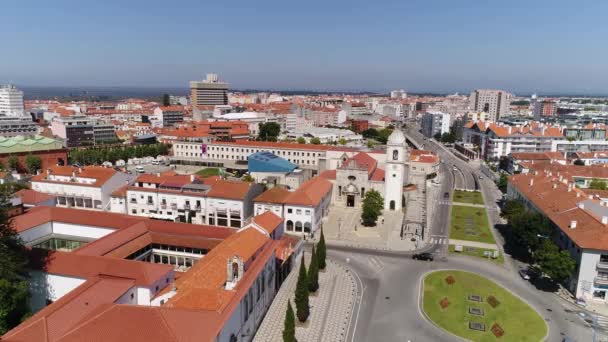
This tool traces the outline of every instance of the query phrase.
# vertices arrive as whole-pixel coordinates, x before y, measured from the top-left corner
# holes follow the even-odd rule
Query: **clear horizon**
[[[158,1],[108,1],[82,6],[82,2],[60,0],[54,2],[26,1],[6,3],[0,18],[12,32],[3,41],[7,50],[0,65],[0,83],[10,82],[25,87],[102,87],[187,88],[189,80],[203,79],[205,73],[215,72],[234,89],[255,89],[386,92],[394,88],[416,93],[449,93],[479,88],[497,88],[520,94],[608,94],[608,87],[603,80],[608,74],[608,65],[604,60],[608,47],[602,44],[608,28],[603,22],[608,3],[593,1],[578,3],[563,1],[512,1],[507,4],[472,2],[466,4],[449,1],[382,1],[378,2],[346,1],[291,3],[268,1],[264,3],[237,2],[208,4],[192,0],[176,4]]]

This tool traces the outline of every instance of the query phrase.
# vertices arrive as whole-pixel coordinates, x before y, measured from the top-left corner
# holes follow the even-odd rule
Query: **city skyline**
[[[5,42],[9,52],[0,66],[0,83],[12,82],[22,86],[109,87],[187,87],[188,81],[202,79],[207,72],[216,72],[235,89],[262,89],[385,92],[393,88],[416,92],[447,93],[482,88],[503,89],[516,93],[608,94],[608,87],[601,82],[608,69],[602,59],[607,49],[599,44],[608,29],[598,24],[608,5],[597,2],[581,5],[567,2],[511,2],[507,5],[479,4],[467,7],[442,0],[429,3],[388,1],[372,6],[362,2],[311,2],[286,6],[274,1],[261,4],[236,3],[227,8],[225,4],[202,4],[192,1],[180,3],[178,7],[158,2],[131,1],[127,4],[111,1],[80,8],[71,0],[25,7],[22,3],[7,4],[2,20],[15,31]]]

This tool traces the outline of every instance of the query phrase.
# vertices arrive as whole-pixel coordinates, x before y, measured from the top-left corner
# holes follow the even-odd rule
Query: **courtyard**
[[[439,327],[453,334],[468,340],[477,341],[541,341],[547,336],[547,326],[543,319],[534,309],[507,290],[487,278],[469,272],[453,270],[443,270],[430,273],[423,279],[422,308],[427,318]]]

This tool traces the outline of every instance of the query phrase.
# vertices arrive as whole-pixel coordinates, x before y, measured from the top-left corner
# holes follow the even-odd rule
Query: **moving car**
[[[417,260],[429,261],[433,261],[434,259],[433,254],[428,252],[423,252],[425,253],[417,253],[413,255],[412,254],[412,259]]]
[[[529,275],[527,270],[525,269],[520,269],[519,272],[520,276],[525,280],[530,280],[530,275]]]

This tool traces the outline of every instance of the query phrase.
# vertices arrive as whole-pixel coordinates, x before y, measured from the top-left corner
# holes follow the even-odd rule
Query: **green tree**
[[[17,156],[16,156],[13,155],[8,158],[8,166],[10,170],[15,170],[15,171],[19,170],[19,160]]]
[[[315,251],[315,247],[313,244],[312,248],[311,259],[307,275],[309,293],[313,293],[317,291],[319,287],[318,279],[319,275],[318,258],[317,254]]]
[[[268,122],[266,123],[260,123],[259,126],[259,131],[258,136],[259,140],[266,141],[276,141],[277,138],[280,133],[281,128],[279,124],[275,122]]]
[[[374,142],[372,140],[368,140],[367,143],[367,147],[371,149],[372,148],[375,146]]]
[[[306,144],[306,139],[303,137],[298,137],[297,139],[297,143],[300,144]]]
[[[510,222],[511,227],[509,239],[510,237],[516,246],[524,250],[530,252],[537,250],[541,245],[543,240],[547,239],[551,231],[547,219],[541,214],[530,212],[526,212],[513,218]]]
[[[321,234],[320,239],[317,245],[317,260],[318,268],[323,271],[326,267],[326,247],[323,229],[321,229]]]
[[[384,201],[380,193],[375,190],[370,190],[366,192],[363,202],[363,207],[361,217],[365,226],[374,226],[376,223],[378,217],[381,213],[384,206]]]
[[[31,174],[35,174],[37,170],[41,169],[42,165],[42,161],[40,157],[32,155],[28,155],[25,159],[25,164],[27,171]]]
[[[453,134],[450,132],[445,132],[447,133],[443,133],[440,137],[441,142],[444,143],[453,143],[455,142],[455,138]]]
[[[439,133],[437,133],[432,137],[437,141],[441,141],[441,137],[442,137],[441,133],[437,132]]]
[[[508,181],[508,177],[506,174],[502,173],[501,172],[499,179],[497,183],[497,187],[504,193],[508,192],[507,191]]]
[[[345,145],[347,144],[347,140],[345,138],[341,138],[340,140],[339,138],[339,144],[341,145]]]
[[[253,182],[256,180],[249,174],[245,174],[242,178],[243,181],[248,182]]]
[[[572,163],[575,165],[579,166],[583,166],[585,165],[584,161],[581,160],[581,159],[577,159]]]
[[[291,305],[291,300],[289,300],[286,312],[283,334],[283,342],[297,342],[295,335],[295,317],[293,309]]]
[[[545,240],[534,256],[535,261],[541,271],[555,281],[555,282],[562,283],[570,277],[575,267],[575,262],[567,250],[560,251],[556,244],[549,240]]]
[[[368,138],[375,139],[377,138],[379,134],[377,130],[373,128],[369,128],[361,132],[361,133],[364,138]]]
[[[514,220],[518,216],[523,215],[527,210],[525,206],[521,201],[517,200],[507,200],[504,205],[501,212],[500,216],[510,221]]]
[[[608,188],[606,182],[602,180],[598,179],[592,179],[589,185],[589,189],[600,190],[607,190]]]
[[[388,138],[392,132],[394,130],[387,128],[378,131],[378,135],[376,139],[377,140],[383,144],[386,144],[388,140]]]
[[[310,143],[316,145],[322,144],[321,143],[321,142],[319,138],[318,137],[314,137],[310,139]]]
[[[304,322],[308,319],[310,311],[309,304],[309,292],[308,287],[307,272],[305,264],[304,255],[303,253],[302,257],[298,276],[295,295],[296,314],[300,322]]]
[[[166,93],[162,95],[162,105],[165,106],[170,106],[170,98],[169,94],[166,94]]]
[[[6,170],[5,169],[4,162],[3,164],[0,160],[0,171]]]
[[[19,236],[13,228],[7,214],[8,202],[6,193],[0,191],[0,335],[5,333],[17,325],[29,314],[28,303],[28,286],[26,266],[27,265],[26,250]]]

